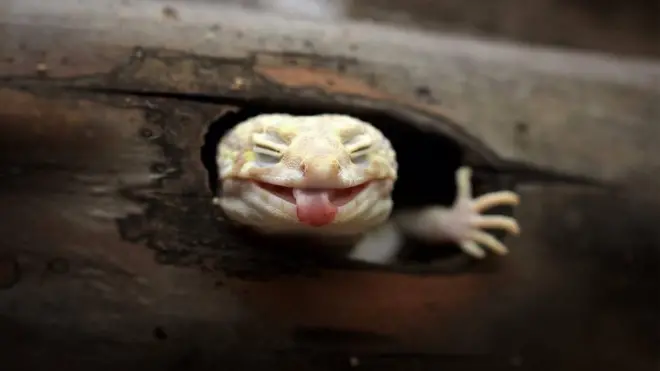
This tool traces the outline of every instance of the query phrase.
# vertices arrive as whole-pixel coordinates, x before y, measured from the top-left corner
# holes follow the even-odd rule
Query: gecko
[[[464,253],[478,259],[486,257],[488,250],[503,256],[510,250],[484,228],[501,229],[518,236],[520,228],[516,218],[502,215],[483,215],[484,211],[498,205],[517,205],[521,199],[516,192],[505,190],[487,193],[474,198],[471,184],[472,168],[462,165],[455,171],[456,197],[451,206],[433,205],[394,212],[392,194],[397,178],[398,163],[395,150],[386,136],[373,124],[348,115],[338,114],[323,114],[300,116],[281,113],[270,113],[255,116],[239,123],[222,136],[218,144],[216,157],[221,193],[213,198],[213,203],[220,207],[229,220],[263,235],[272,236],[305,236],[325,244],[335,243],[347,246],[346,259],[374,264],[392,264],[403,247],[408,236],[433,244],[455,242]],[[428,172],[432,174],[432,161],[428,161]]]

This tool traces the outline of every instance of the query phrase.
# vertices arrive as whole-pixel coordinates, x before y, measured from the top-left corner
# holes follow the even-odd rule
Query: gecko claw
[[[459,239],[459,245],[464,252],[476,258],[482,259],[486,256],[483,246],[499,255],[504,255],[508,253],[508,248],[491,234],[481,230],[487,228],[504,230],[514,235],[520,234],[520,227],[516,219],[502,215],[481,215],[482,212],[495,206],[504,205],[514,206],[520,203],[520,195],[510,191],[501,191],[488,193],[473,199],[471,182],[472,170],[468,167],[460,167],[456,173],[457,197],[452,211],[457,219],[468,221],[468,226],[461,235]]]

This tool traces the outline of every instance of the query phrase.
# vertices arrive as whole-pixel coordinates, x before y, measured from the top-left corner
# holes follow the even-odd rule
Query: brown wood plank
[[[629,178],[631,169],[658,169],[653,152],[659,128],[652,123],[660,117],[660,67],[654,61],[530,48],[518,45],[496,44],[421,32],[404,33],[388,27],[348,22],[340,28],[328,23],[281,19],[275,16],[228,9],[220,4],[188,3],[177,8],[181,16],[177,21],[164,20],[160,2],[142,1],[140,7],[125,7],[120,26],[113,23],[116,12],[114,5],[100,0],[81,11],[67,1],[58,3],[57,9],[38,7],[30,2],[17,2],[0,20],[3,24],[0,75],[38,76],[38,61],[42,58],[52,76],[87,77],[81,80],[59,80],[57,84],[160,90],[221,95],[230,92],[243,97],[294,98],[304,96],[317,101],[337,101],[337,90],[354,93],[357,86],[368,84],[385,94],[416,106],[427,98],[418,91],[431,91],[433,95],[428,110],[442,114],[436,121],[451,121],[503,158],[577,175],[618,182]],[[284,87],[301,85],[335,92],[330,98],[315,91],[291,91]],[[299,77],[272,73],[272,68],[291,67],[292,63],[300,68]],[[380,94],[360,87],[363,95],[375,97]],[[343,99],[343,103],[356,106],[361,102]],[[376,108],[391,107],[390,98]],[[67,11],[81,15],[69,18]],[[563,142],[559,152],[554,145]],[[404,56],[393,61],[391,55]]]
[[[55,15],[27,19],[24,14],[10,19],[0,14],[0,85],[0,206],[0,338],[3,344],[0,361],[14,369],[40,369],[68,362],[72,370],[132,368],[200,370],[235,363],[247,369],[339,369],[357,365],[367,369],[558,369],[567,370],[604,369],[651,370],[657,363],[659,232],[655,225],[660,209],[656,195],[658,156],[650,156],[657,133],[657,87],[638,78],[655,76],[657,68],[626,62],[615,62],[625,73],[592,80],[569,71],[539,72],[531,52],[524,67],[474,57],[474,69],[458,69],[463,60],[447,51],[439,52],[437,61],[408,76],[409,58],[396,65],[358,54],[354,63],[341,68],[317,33],[299,33],[320,43],[319,58],[293,56],[307,79],[296,80],[281,72],[293,57],[264,52],[256,60],[247,53],[258,34],[272,32],[270,23],[227,48],[185,43],[208,31],[205,26],[188,24],[175,32],[169,24],[129,20],[116,28]],[[318,267],[308,262],[267,260],[278,251],[259,252],[231,233],[213,211],[200,151],[210,121],[235,106],[236,102],[198,102],[124,94],[73,92],[56,87],[91,86],[262,96],[360,105],[363,100],[338,98],[344,93],[358,93],[373,109],[376,96],[362,82],[371,79],[379,90],[419,103],[412,93],[421,80],[429,81],[451,120],[504,158],[521,160],[575,174],[621,182],[626,186],[617,192],[563,185],[520,186],[524,203],[515,211],[523,226],[522,237],[506,239],[513,251],[509,257],[482,263],[490,268],[447,274],[414,275],[387,271]],[[46,75],[25,66],[48,56]],[[382,37],[369,45],[399,50]],[[333,65],[340,79],[328,85],[328,71]],[[287,269],[307,265],[309,276]],[[309,92],[310,85],[335,91]],[[500,92],[513,86],[519,93],[507,95]],[[564,56],[569,61],[583,61],[582,57]],[[429,54],[416,43],[420,57]]]

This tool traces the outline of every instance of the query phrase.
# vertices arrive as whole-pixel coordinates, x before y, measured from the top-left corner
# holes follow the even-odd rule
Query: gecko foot
[[[485,228],[505,230],[512,234],[517,235],[521,232],[518,223],[514,218],[501,215],[482,215],[482,212],[495,206],[504,205],[516,205],[520,202],[519,195],[510,191],[501,191],[488,193],[473,199],[471,182],[472,170],[468,167],[461,167],[456,172],[457,197],[451,210],[443,218],[443,223],[446,231],[456,240],[463,251],[476,258],[483,258],[486,254],[480,244],[500,255],[504,255],[508,253],[507,247],[491,234],[481,230]]]

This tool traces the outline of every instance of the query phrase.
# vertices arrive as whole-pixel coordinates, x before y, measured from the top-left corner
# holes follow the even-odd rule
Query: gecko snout
[[[340,167],[339,161],[333,158],[315,158],[310,160],[302,161],[300,165],[300,171],[306,179],[313,181],[335,180],[339,175]]]

